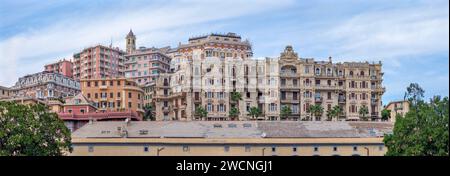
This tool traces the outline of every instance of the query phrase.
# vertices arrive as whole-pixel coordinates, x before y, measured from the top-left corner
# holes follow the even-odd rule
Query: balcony
[[[323,97],[315,97],[315,101],[316,103],[323,102]]]
[[[337,87],[333,85],[316,85],[315,87],[316,89],[325,90],[335,90]]]
[[[164,107],[162,107],[162,111],[165,112],[169,112],[170,111],[170,107],[168,106]]]
[[[345,97],[339,97],[338,99],[338,103],[345,103],[346,101]]]
[[[101,90],[109,88],[105,85],[102,85],[98,87],[101,89]]]

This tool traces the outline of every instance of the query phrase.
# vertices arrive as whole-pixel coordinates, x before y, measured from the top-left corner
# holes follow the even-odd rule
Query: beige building
[[[129,79],[123,78],[101,78],[97,79],[82,79],[80,82],[81,87],[81,91],[83,95],[94,103],[94,106],[98,108],[98,110],[112,111],[127,110],[131,110],[136,112],[143,113],[143,101],[144,91],[133,81]]]
[[[72,144],[74,151],[69,155],[76,156],[155,156],[383,156],[387,150],[383,143],[384,134],[392,132],[392,124],[381,122],[305,122],[285,121],[281,122],[269,121],[247,121],[213,122],[200,121],[184,122],[179,121],[167,122],[141,122],[95,122],[87,124],[72,134]]]
[[[0,87],[0,99],[6,99],[10,97],[10,88],[5,87],[1,86]]]
[[[157,120],[180,120],[187,121],[200,119],[194,113],[196,108],[202,106],[208,113],[206,120],[230,120],[229,113],[232,106],[237,107],[240,112],[238,120],[256,120],[251,118],[248,112],[251,107],[258,107],[263,114],[257,120],[316,120],[320,121],[327,120],[327,111],[338,105],[342,111],[338,118],[332,120],[359,120],[363,115],[370,120],[378,121],[381,117],[381,97],[385,90],[382,86],[382,80],[381,63],[355,62],[333,63],[330,57],[328,61],[318,61],[308,58],[300,58],[291,46],[287,46],[279,58],[252,59],[248,58],[218,57],[207,55],[205,49],[192,49],[192,58],[178,64],[177,69],[168,74],[162,74],[156,83],[154,97]],[[323,109],[321,116],[313,118],[313,114],[309,111],[309,107],[316,104],[320,105]],[[280,119],[281,109],[286,106],[293,112],[286,119]],[[229,95],[233,92],[239,92],[242,96],[242,100],[233,103]],[[358,113],[363,106],[368,110],[365,114]]]
[[[397,114],[401,116],[404,116],[408,111],[409,113],[409,105],[410,107],[409,101],[405,100],[403,101],[394,101],[389,103],[385,108],[385,109],[390,110],[390,116],[391,118],[390,121],[395,123]]]

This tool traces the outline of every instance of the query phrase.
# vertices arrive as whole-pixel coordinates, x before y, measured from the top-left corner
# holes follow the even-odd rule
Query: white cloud
[[[324,35],[332,40],[336,41],[332,52],[338,56],[346,58],[351,57],[355,59],[367,60],[369,58],[361,58],[369,56],[380,60],[396,58],[400,58],[403,56],[424,55],[439,52],[448,51],[449,47],[449,17],[448,7],[441,7],[438,9],[420,6],[397,10],[389,10],[367,13],[358,15],[340,25],[336,26]]]
[[[6,39],[0,42],[0,67],[1,71],[0,78],[0,85],[11,86],[18,78],[26,73],[31,73],[39,71],[43,69],[43,64],[56,59],[58,57],[64,56],[78,51],[85,47],[99,43],[108,44],[112,36],[116,44],[121,44],[130,27],[140,32],[139,33],[143,39],[147,39],[148,35],[153,37],[149,40],[160,41],[167,41],[163,35],[153,35],[152,31],[171,30],[181,33],[182,31],[173,28],[181,27],[200,28],[205,23],[253,14],[275,9],[287,6],[293,2],[292,0],[273,1],[267,0],[258,0],[240,1],[236,0],[222,1],[217,0],[207,1],[188,1],[182,0],[169,3],[151,5],[135,6],[137,5],[125,6],[118,11],[115,9],[101,13],[85,13],[79,12],[80,16],[69,16],[63,20],[56,21],[48,26],[40,28],[34,28]],[[26,65],[22,63],[34,63]],[[121,49],[125,46],[120,45]],[[184,34],[184,38],[188,37]]]

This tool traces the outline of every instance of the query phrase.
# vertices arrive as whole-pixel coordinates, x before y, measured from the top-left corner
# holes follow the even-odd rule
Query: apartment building
[[[140,47],[136,50],[136,37],[130,29],[130,33],[126,36],[127,55],[125,55],[125,68],[124,72],[126,77],[135,80],[141,87],[149,83],[154,82],[161,73],[165,73],[169,71],[170,67],[171,58],[165,54],[171,47],[162,48],[158,48],[152,47],[153,48]]]
[[[0,86],[0,99],[5,99],[10,97],[10,88],[6,87]]]
[[[70,96],[74,96],[80,92],[80,84],[72,78],[65,76],[59,73],[43,71],[38,73],[27,75],[19,79],[14,86],[10,88],[10,96],[17,97],[29,97],[41,99],[45,99],[62,98]]]
[[[155,90],[155,108],[157,120],[200,120],[194,112],[199,107],[203,107],[208,113],[204,120],[315,120],[319,121],[328,120],[360,120],[364,118],[377,121],[381,118],[381,97],[385,90],[382,86],[382,80],[381,63],[355,62],[333,63],[331,58],[327,61],[316,61],[311,58],[300,58],[291,46],[287,46],[278,58],[266,58],[261,60],[245,58],[236,58],[232,55],[224,58],[212,56],[204,57],[206,49],[192,49],[192,59],[186,59],[185,63],[180,63],[174,73],[162,74],[156,83]],[[332,119],[328,118],[330,110],[336,106],[342,110],[338,117]],[[255,119],[248,114],[251,107],[256,107],[263,113]],[[239,92],[242,99],[235,102],[231,99],[232,92]],[[237,108],[239,112],[238,117],[229,117],[230,108]],[[318,113],[309,111],[312,105],[320,105],[322,112]],[[292,112],[285,117],[281,117],[281,110],[286,106]],[[360,111],[361,107],[366,111]]]
[[[118,48],[114,48],[101,45],[95,45],[97,46],[89,47],[84,49],[80,52],[74,54],[73,59],[73,78],[78,81],[82,79],[102,78],[115,77],[123,77],[125,68],[124,63],[124,59],[125,52],[124,52]]]
[[[67,77],[73,78],[73,63],[69,60],[63,59],[56,62],[48,64],[44,66],[44,71],[51,72],[59,73]]]
[[[390,117],[391,117],[390,121],[395,123],[397,115],[404,116],[408,111],[409,113],[410,105],[409,101],[405,100],[401,100],[403,101],[396,101],[390,102],[387,106],[386,104],[385,109],[390,110]]]
[[[92,101],[95,107],[97,107],[99,111],[123,111],[130,110],[139,113],[139,116],[142,117],[143,111],[143,99],[144,91],[132,80],[121,77],[116,78],[105,78],[87,79],[83,79],[80,81],[81,89],[82,94],[88,99]]]
[[[238,121],[218,122],[196,121],[187,122],[177,121],[172,122],[154,121],[147,121],[131,122],[93,122],[82,127],[72,134],[73,153],[68,154],[74,156],[194,156],[383,156],[387,150],[383,142],[383,135],[392,133],[393,123],[379,122],[321,122],[277,121]]]
[[[242,41],[242,37],[235,33],[231,33],[223,34],[213,33],[206,35],[192,37],[188,39],[188,43],[182,44],[180,43],[176,50],[168,51],[169,55],[173,58],[172,64],[172,68],[177,69],[179,64],[187,62],[195,58],[194,56],[199,58],[204,59],[208,57],[227,58],[239,58],[246,59],[252,57],[253,55],[252,47],[249,41],[247,40]],[[195,52],[201,52],[198,54]]]

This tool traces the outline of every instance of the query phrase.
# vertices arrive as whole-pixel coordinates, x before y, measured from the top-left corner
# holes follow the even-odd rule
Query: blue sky
[[[0,0],[0,85],[12,86],[20,76],[41,71],[44,64],[66,57],[70,57],[73,53],[94,44],[109,44],[112,38],[113,45],[124,48],[124,38],[131,27],[138,38],[137,42],[139,46],[155,47],[176,46],[180,42],[186,42],[189,37],[214,32],[235,32],[252,41],[255,57],[277,57],[286,45],[292,45],[301,57],[314,58],[318,60],[325,60],[331,55],[334,62],[345,61],[382,61],[385,74],[384,81],[387,91],[383,98],[384,104],[392,100],[402,99],[406,87],[412,82],[417,82],[426,90],[426,98],[436,95],[448,96],[449,86],[449,0],[375,0],[371,1],[351,0],[319,0],[315,1],[299,0],[176,0],[172,1],[114,0],[45,0]]]

